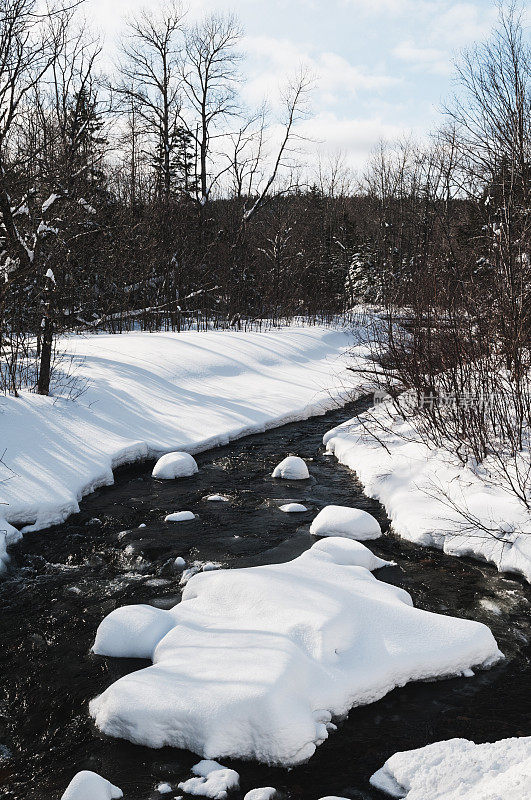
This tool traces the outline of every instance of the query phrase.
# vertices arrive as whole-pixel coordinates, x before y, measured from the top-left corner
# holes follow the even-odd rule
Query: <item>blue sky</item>
[[[442,101],[453,93],[453,60],[460,50],[485,37],[495,23],[496,7],[490,0],[336,0],[234,0],[188,0],[190,18],[215,10],[235,11],[245,30],[244,49],[247,54],[245,100],[258,104],[265,95],[273,101],[285,76],[295,71],[301,62],[308,64],[317,77],[312,99],[312,119],[305,123],[305,131],[320,143],[321,150],[342,151],[353,166],[360,166],[380,138],[392,139],[409,130],[421,138],[433,127]],[[120,29],[122,16],[147,4],[141,0],[87,0],[87,17],[104,32],[110,51]]]

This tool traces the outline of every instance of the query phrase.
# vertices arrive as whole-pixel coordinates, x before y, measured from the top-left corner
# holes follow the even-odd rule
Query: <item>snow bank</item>
[[[192,771],[197,777],[192,778],[184,782],[179,783],[178,787],[188,794],[210,798],[214,800],[225,800],[228,796],[228,792],[239,787],[239,774],[234,770],[225,768],[215,761],[209,760],[204,760],[192,767]]]
[[[293,502],[289,503],[279,506],[279,510],[286,513],[299,513],[306,512],[308,509],[303,505],[299,503]]]
[[[182,510],[184,511],[174,512],[169,514],[165,516],[164,521],[167,522],[177,522],[190,521],[195,519],[195,515],[192,511]]]
[[[344,714],[355,705],[371,703],[405,682],[456,675],[473,666],[488,666],[501,657],[490,629],[479,623],[414,609],[408,592],[377,580],[361,563],[367,559],[359,544],[346,539],[331,538],[321,541],[290,563],[202,573],[191,578],[183,592],[183,601],[168,611],[158,610],[156,627],[166,614],[171,629],[164,636],[163,627],[148,637],[154,665],[121,678],[90,703],[90,711],[99,729],[108,734],[153,747],[171,746],[189,749],[207,758],[231,757],[252,758],[268,763],[296,764],[307,760],[327,737],[331,716]],[[98,653],[114,650],[116,639],[120,639],[123,654],[131,655],[148,648],[142,639],[144,626],[129,623],[126,616],[136,613],[134,605],[112,613],[113,626],[108,627],[108,616],[97,631]],[[123,619],[123,632],[116,630]]]
[[[418,544],[437,547],[452,555],[476,557],[495,564],[499,571],[519,573],[531,582],[531,521],[516,499],[499,486],[487,485],[478,472],[462,466],[449,451],[432,449],[411,439],[416,435],[410,422],[389,415],[383,404],[370,412],[325,433],[324,442],[328,450],[342,463],[354,470],[363,484],[365,493],[383,504],[397,534]],[[366,430],[374,423],[370,420],[381,415],[388,431],[378,430],[378,436],[385,446],[378,443]],[[494,537],[475,524],[474,519],[499,534]],[[456,512],[456,507],[466,512],[467,521]]]
[[[329,505],[322,509],[314,519],[310,527],[310,533],[316,536],[341,536],[361,541],[375,539],[381,536],[380,525],[372,515],[360,509],[335,505]]]
[[[26,393],[0,398],[0,439],[6,467],[0,464],[0,479],[3,483],[1,512],[10,524],[26,524],[35,530],[60,523],[77,510],[80,498],[97,487],[113,483],[113,469],[119,465],[173,451],[195,453],[280,424],[320,414],[349,398],[343,386],[345,373],[343,357],[353,339],[347,331],[295,326],[265,333],[220,331],[212,332],[105,334],[61,339],[57,347],[75,364],[75,377],[88,383],[86,392],[75,401]],[[16,535],[12,532],[0,536],[0,554]],[[368,354],[369,349],[363,342],[356,347],[361,362]],[[0,532],[8,527],[0,520]]]
[[[174,479],[182,477],[188,477],[198,472],[198,467],[196,461],[189,453],[181,452],[173,452],[166,454],[157,460],[152,472],[152,477],[159,479]]]
[[[309,478],[309,472],[306,463],[302,458],[295,456],[288,456],[277,465],[273,471],[272,476],[274,478],[279,478],[289,480],[304,480]]]
[[[80,771],[75,775],[62,796],[62,800],[116,800],[123,797],[122,791],[107,780],[95,773],[90,771]]]
[[[408,800],[486,800],[528,800],[531,796],[531,737],[501,740],[497,742],[477,745],[465,739],[455,739],[438,742],[419,749],[394,754],[370,779],[372,785],[391,796]]]

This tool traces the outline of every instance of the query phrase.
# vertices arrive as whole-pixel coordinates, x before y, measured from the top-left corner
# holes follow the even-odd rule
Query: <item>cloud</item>
[[[428,70],[429,72],[445,76],[451,74],[452,70],[452,63],[451,58],[448,52],[434,47],[419,47],[412,40],[402,42],[398,45],[392,51],[396,58],[424,70]]]
[[[355,97],[361,92],[382,92],[400,83],[400,78],[382,73],[372,72],[363,67],[352,64],[345,57],[330,51],[316,52],[308,45],[298,45],[286,39],[262,36],[245,38],[244,47],[251,60],[250,69],[250,78],[244,89],[246,99],[250,102],[258,103],[264,97],[273,98],[278,92],[278,88],[286,79],[295,74],[301,64],[305,65],[315,77],[315,87],[319,102],[329,105]]]
[[[497,18],[497,10],[495,4],[488,0],[479,6],[471,3],[453,3],[434,19],[431,36],[442,40],[453,47],[461,47],[483,39],[489,34]],[[485,9],[486,5],[491,6]]]
[[[298,126],[298,132],[309,140],[306,144],[306,151],[322,154],[340,152],[344,154],[349,166],[358,169],[364,166],[368,157],[380,140],[395,141],[404,136],[411,134],[411,127],[391,123],[377,116],[365,118],[354,118],[342,119],[332,113],[325,113],[305,121]],[[422,132],[416,131],[417,138],[421,136]]]

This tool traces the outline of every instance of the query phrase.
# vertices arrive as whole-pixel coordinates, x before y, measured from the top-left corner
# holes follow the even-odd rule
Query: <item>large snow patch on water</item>
[[[410,800],[480,800],[528,800],[531,796],[531,737],[521,737],[478,745],[466,739],[455,739],[437,742],[415,750],[395,753],[370,779],[372,785],[394,797]]]
[[[378,580],[361,564],[367,561],[358,544],[346,539],[324,539],[290,563],[202,573],[191,578],[183,592],[182,602],[169,611],[158,610],[151,630],[146,628],[146,614],[130,606],[114,611],[101,624],[97,637],[99,654],[115,653],[118,640],[122,655],[135,656],[151,647],[153,665],[121,678],[89,704],[98,727],[107,734],[152,747],[172,746],[191,750],[208,759],[233,756],[289,765],[307,760],[328,736],[327,726],[333,716],[344,714],[355,705],[371,703],[405,682],[459,674],[473,666],[488,666],[502,656],[489,629],[480,623],[415,609],[408,592]],[[164,615],[172,628],[165,634]]]

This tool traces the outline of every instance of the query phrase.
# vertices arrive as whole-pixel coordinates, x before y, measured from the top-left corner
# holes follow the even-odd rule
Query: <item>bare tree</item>
[[[212,175],[213,141],[224,136],[227,132],[222,128],[229,118],[238,115],[239,109],[236,103],[236,92],[238,77],[238,66],[241,56],[237,49],[242,33],[235,17],[214,14],[187,30],[182,75],[187,102],[187,108],[183,115],[184,124],[195,145],[196,159],[197,201],[201,207],[210,199],[216,177]]]
[[[119,68],[122,80],[116,91],[126,100],[126,106],[143,124],[145,133],[154,144],[153,160],[157,178],[158,194],[167,201],[170,196],[175,179],[175,160],[182,137],[181,118],[182,94],[181,74],[182,56],[182,38],[184,12],[180,3],[174,2],[158,11],[144,10],[129,21],[127,37],[122,44],[122,56]]]

